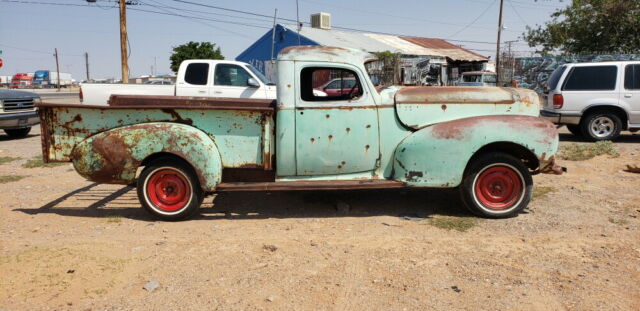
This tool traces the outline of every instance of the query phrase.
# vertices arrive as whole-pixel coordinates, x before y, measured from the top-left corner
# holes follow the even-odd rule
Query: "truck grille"
[[[3,102],[3,109],[6,113],[8,111],[25,110],[30,110],[34,108],[34,103],[33,99],[9,99],[1,101]]]

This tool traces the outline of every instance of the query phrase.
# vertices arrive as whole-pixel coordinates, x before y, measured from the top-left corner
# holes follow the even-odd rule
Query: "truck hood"
[[[434,124],[459,119],[478,116],[501,115],[517,115],[538,116],[540,107],[537,93],[526,89],[503,88],[499,87],[432,87],[408,87],[398,90],[395,95],[395,104],[398,117],[405,126],[416,129],[422,128]]]
[[[35,93],[31,92],[14,90],[8,90],[0,89],[0,100],[7,99],[13,99],[30,98],[28,99],[35,98],[39,98],[39,95]]]

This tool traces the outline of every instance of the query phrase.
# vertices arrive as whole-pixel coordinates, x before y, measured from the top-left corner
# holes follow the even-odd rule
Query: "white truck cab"
[[[565,64],[559,67],[553,72],[548,81],[548,88],[541,116],[558,125],[566,125],[571,133],[593,141],[606,140],[613,140],[618,137],[622,130],[640,131],[640,61],[617,61],[615,62],[587,63],[577,63]]]

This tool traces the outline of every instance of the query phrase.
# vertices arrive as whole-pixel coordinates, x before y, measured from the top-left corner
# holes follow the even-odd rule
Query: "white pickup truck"
[[[155,95],[178,96],[209,97],[239,98],[276,99],[276,87],[260,72],[249,64],[235,61],[219,60],[186,60],[180,64],[176,85],[126,84],[116,84],[82,83],[79,95],[81,103],[89,105],[107,105],[111,95]]]

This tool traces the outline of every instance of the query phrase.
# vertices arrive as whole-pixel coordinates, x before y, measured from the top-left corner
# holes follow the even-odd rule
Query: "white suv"
[[[617,62],[587,63],[575,63],[562,65],[553,72],[548,81],[548,87],[541,116],[559,125],[566,125],[570,132],[593,141],[604,140],[613,140],[618,137],[622,130],[636,131],[640,130],[640,61],[619,61]]]

